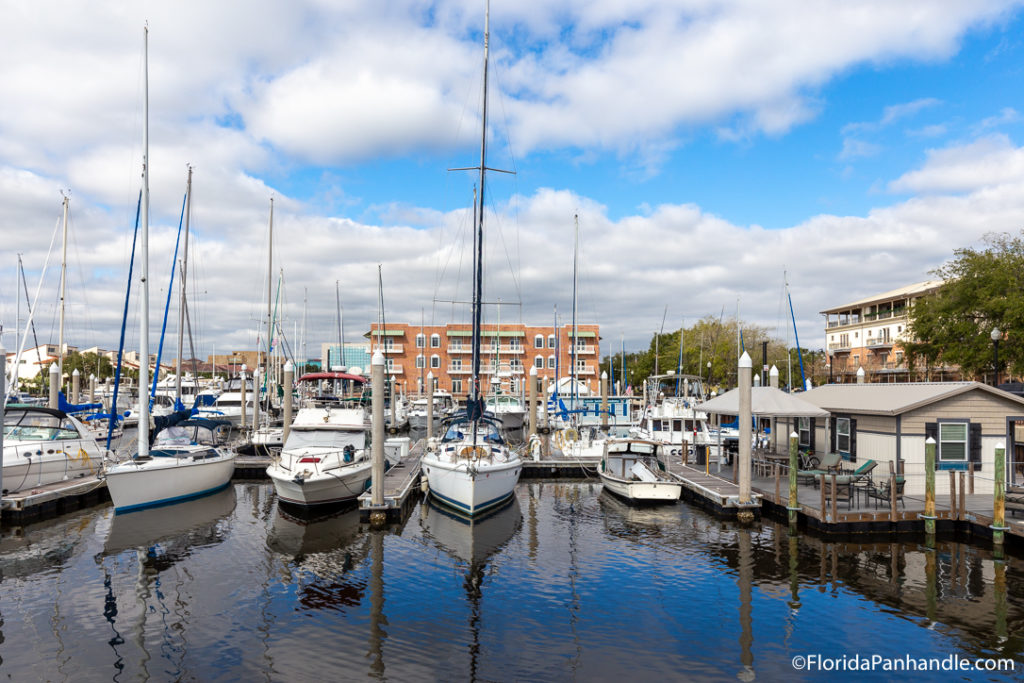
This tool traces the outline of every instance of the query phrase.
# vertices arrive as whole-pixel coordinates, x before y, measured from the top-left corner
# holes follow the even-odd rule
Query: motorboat
[[[371,464],[368,438],[369,424],[362,408],[309,407],[300,409],[289,430],[289,435],[282,448],[267,470],[280,500],[293,505],[308,506],[331,504],[355,499],[367,488],[371,475]]]
[[[425,430],[427,426],[428,401],[433,400],[432,415],[435,426],[454,413],[456,409],[451,394],[444,392],[435,392],[432,399],[425,397],[415,399],[411,402],[408,414],[410,428],[416,430]]]
[[[58,410],[36,405],[9,405],[5,408],[4,421],[2,485],[4,494],[97,474],[103,468],[104,450],[98,445],[95,435],[78,419]]]
[[[121,462],[111,463],[105,467],[104,474],[115,511],[119,513],[168,504],[199,497],[215,492],[227,486],[234,472],[235,452],[226,447],[226,439],[231,427],[229,422],[199,418],[188,418],[189,411],[182,411],[170,418],[155,418],[156,433],[148,454],[137,453]],[[161,429],[160,419],[173,421],[179,416],[187,418]]]
[[[598,473],[606,490],[632,502],[675,502],[681,497],[682,483],[674,479],[666,472],[664,463],[659,456],[659,451],[664,445],[654,441],[635,439],[620,439],[607,442],[604,456],[598,466]]]

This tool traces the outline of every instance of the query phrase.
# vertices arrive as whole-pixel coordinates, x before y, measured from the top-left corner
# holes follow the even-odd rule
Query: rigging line
[[[18,257],[18,261],[21,278],[24,289],[26,302],[29,311],[31,312],[32,308],[32,303],[29,296],[29,292],[23,264],[22,261],[22,256],[19,252]],[[38,338],[36,333],[35,324],[30,315],[29,322],[33,337],[33,341],[36,349],[39,348]]]

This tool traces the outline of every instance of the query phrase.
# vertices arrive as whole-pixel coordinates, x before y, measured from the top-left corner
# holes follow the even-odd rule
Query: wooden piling
[[[820,508],[822,521],[826,521],[826,476],[823,472],[820,476]]]
[[[831,520],[834,524],[837,520],[837,476],[835,472],[832,472],[831,477]]]
[[[968,492],[971,496],[975,494],[975,478],[974,476],[975,472],[974,463],[972,462],[968,464]]]
[[[961,471],[959,474],[959,491],[958,514],[958,519],[962,520],[966,517],[965,510],[965,503],[966,505],[965,496],[966,491],[965,488],[965,472]]]
[[[738,361],[739,419],[739,455],[738,470],[739,500],[740,504],[748,504],[751,500],[751,461],[752,439],[751,429],[752,413],[752,363],[749,355],[745,351]]]
[[[889,480],[890,494],[890,521],[894,523],[897,521],[897,487],[898,489],[896,470],[892,461],[890,461],[889,464],[890,476]]]
[[[936,531],[935,518],[935,471],[936,443],[934,438],[930,437],[926,439],[925,458],[925,488],[925,511],[922,517],[925,521],[925,531],[927,536],[931,537],[932,544],[934,544],[934,536]]]
[[[797,524],[798,512],[800,508],[798,500],[798,455],[799,436],[795,431],[790,434],[789,453],[789,491],[787,503],[788,519],[792,529]]]
[[[1005,443],[1001,442],[996,445],[994,460],[994,474],[993,491],[994,507],[993,522],[991,526],[993,533],[993,543],[997,551],[1001,553],[1004,541],[1004,533],[1007,529],[1005,522]]]
[[[432,371],[427,373],[427,401],[426,408],[427,412],[426,423],[426,439],[428,444],[432,440],[433,436],[434,398],[435,394],[434,389],[434,380]]]
[[[601,427],[606,433],[609,425],[608,416],[608,373],[603,371],[600,378],[601,390]],[[684,462],[685,460],[685,452],[684,454]]]
[[[395,375],[390,376],[390,392],[391,414],[390,426],[392,430],[397,430],[397,408],[398,404],[396,392],[396,386],[397,380]]]
[[[6,387],[6,350],[0,342],[0,454],[4,453],[3,444],[3,429],[2,427],[5,423]],[[2,468],[0,468],[0,490],[3,490]],[[12,371],[12,376],[16,379],[17,377]]]
[[[950,519],[958,519],[957,507],[956,484],[956,474],[952,469],[949,474],[950,485],[949,490],[950,499],[949,503]]]
[[[384,412],[385,363],[383,354],[378,350],[373,354],[371,362],[371,402],[372,406],[371,465],[371,502],[374,507],[383,507],[384,501],[384,447],[385,435]],[[378,512],[378,519],[371,512],[371,523],[383,521],[386,517],[386,513]]]

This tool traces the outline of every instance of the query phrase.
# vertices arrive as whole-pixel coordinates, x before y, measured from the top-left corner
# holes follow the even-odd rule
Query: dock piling
[[[81,388],[81,374],[78,368],[75,368],[72,373],[72,387],[70,401],[71,403],[76,404],[80,402],[79,399]]]
[[[889,467],[890,475],[888,484],[890,489],[889,493],[890,503],[890,521],[894,524],[897,520],[897,480],[896,469],[893,462],[889,461]]]
[[[48,404],[49,408],[56,410],[59,406],[58,394],[61,382],[59,369],[57,363],[51,363],[49,371],[49,399]]]
[[[383,510],[384,466],[384,444],[385,438],[384,409],[385,361],[382,353],[378,350],[373,355],[371,362],[372,430],[371,462],[372,466],[371,473],[371,504],[375,509],[370,515],[370,524],[380,524],[386,521],[386,514]]]
[[[3,426],[5,418],[6,392],[6,349],[0,343],[0,454],[3,453]],[[0,469],[0,490],[3,490],[2,469]]]
[[[741,504],[748,504],[751,500],[751,461],[752,439],[751,429],[752,413],[752,364],[750,356],[745,352],[740,358],[738,364],[739,414],[739,457],[738,470],[739,500]]]
[[[539,418],[537,408],[537,391],[538,371],[536,366],[532,366],[529,372],[527,384],[528,392],[528,410],[529,426],[528,441],[537,434],[537,423]]]
[[[434,382],[432,371],[427,373],[427,401],[426,408],[427,412],[426,423],[426,438],[428,444],[431,440],[433,435],[434,397]]]
[[[789,442],[789,491],[787,503],[788,516],[791,532],[795,533],[796,526],[798,519],[798,512],[800,508],[798,498],[798,451],[799,435],[796,431],[790,433]]]
[[[993,532],[993,542],[996,552],[1001,554],[1004,541],[1004,533],[1008,528],[1005,524],[1005,443],[1001,442],[996,445],[994,460],[993,504],[994,510],[991,528]]]
[[[283,369],[283,381],[284,387],[283,398],[284,402],[283,411],[283,425],[282,444],[286,441],[289,435],[292,420],[293,400],[294,368],[291,361],[287,361]]]
[[[936,443],[934,438],[930,437],[925,441],[925,513],[921,516],[925,521],[925,531],[931,542],[929,546],[934,547],[934,536],[936,531],[935,518],[935,473]]]
[[[601,392],[601,427],[603,431],[607,432],[609,424],[608,419],[608,376],[606,371],[603,371],[600,378]]]
[[[240,401],[241,409],[240,426],[243,430],[247,425],[247,418],[246,377],[247,366],[242,363],[240,374]]]
[[[949,507],[950,519],[955,520],[959,518],[957,507],[956,480],[956,473],[953,471],[949,471],[950,486],[949,491],[950,498]]]

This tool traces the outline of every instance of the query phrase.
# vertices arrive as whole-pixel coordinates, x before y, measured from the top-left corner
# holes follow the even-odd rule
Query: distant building
[[[957,381],[963,379],[958,366],[915,367],[912,374],[907,363],[903,343],[910,341],[908,330],[910,308],[916,300],[936,290],[942,285],[942,281],[932,280],[911,285],[822,311],[825,318],[826,351],[829,359],[831,381],[839,383],[855,382],[858,370],[863,367],[866,382],[904,382],[925,379],[936,381]]]
[[[599,324],[578,324],[575,341],[572,326],[535,326],[519,324],[485,324],[482,328],[481,380],[488,392],[495,383],[514,393],[523,393],[530,368],[538,368],[538,378],[570,377],[574,361],[578,381],[595,393],[599,390],[600,363]],[[408,394],[418,394],[425,389],[427,373],[432,373],[437,390],[447,391],[459,399],[468,395],[472,369],[471,337],[473,328],[468,324],[456,324],[423,326],[403,323],[387,323],[385,330],[373,323],[368,334],[374,350],[381,349],[385,354],[387,377],[394,375],[398,384]]]
[[[344,354],[339,354],[339,345],[335,343],[321,343],[321,357],[327,359],[325,363],[325,371],[344,366],[347,370],[359,369],[361,374],[368,376],[371,357],[369,340],[361,342],[345,342],[344,347]]]

